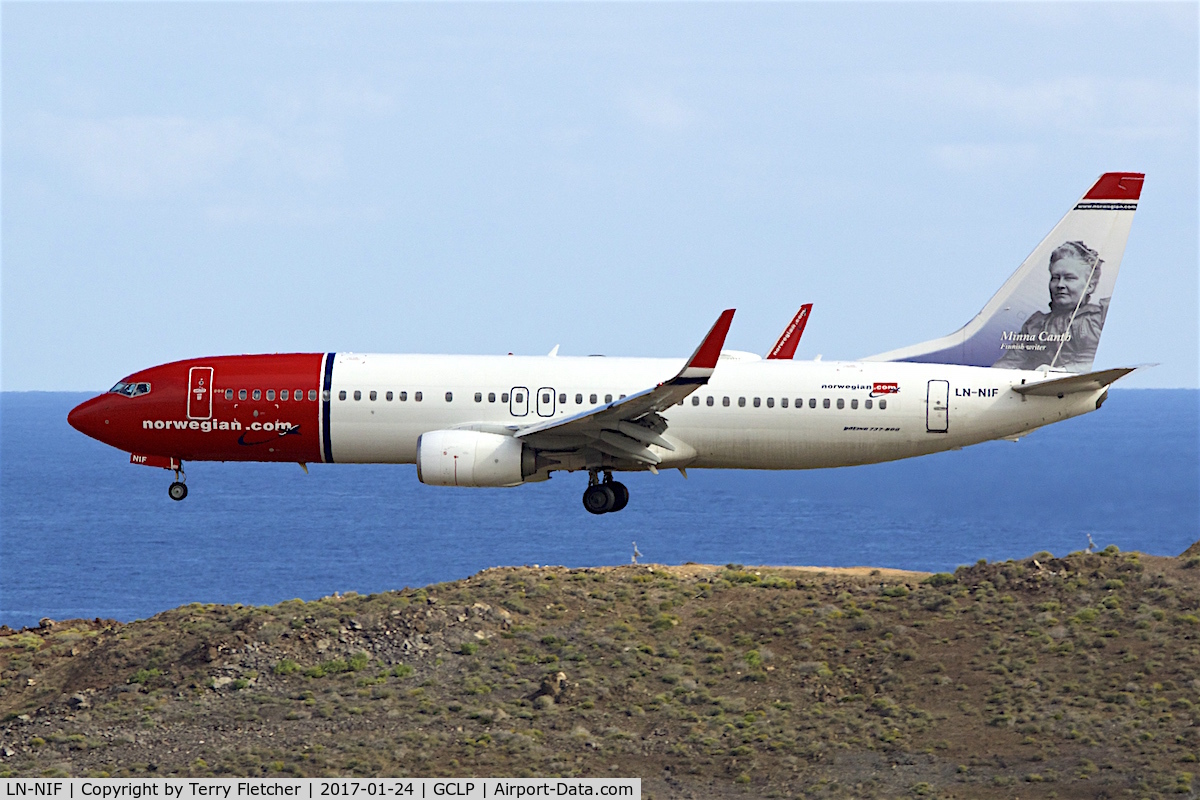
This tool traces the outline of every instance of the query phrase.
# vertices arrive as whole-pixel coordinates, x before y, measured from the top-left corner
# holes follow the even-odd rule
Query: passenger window
[[[604,402],[607,403],[611,403],[612,401],[612,396],[611,394],[607,394],[606,393]]]
[[[269,401],[275,401],[275,390],[266,390],[266,399]]]
[[[355,401],[361,401],[362,397],[361,390],[354,390],[353,396]]]
[[[414,402],[421,402],[423,399],[423,393],[419,391],[414,392]]]
[[[761,400],[759,397],[755,397],[754,399],[753,397],[753,405],[756,409],[757,408],[761,406]]]
[[[598,398],[597,394],[593,393],[591,394],[590,395],[590,403],[594,405],[598,403]]]
[[[508,403],[509,401],[509,393],[505,392],[506,393],[501,393],[501,402],[504,403]]]
[[[706,405],[710,407],[714,406],[714,399],[716,399],[712,396],[708,396],[706,399]]]
[[[524,395],[520,392],[515,393],[514,401],[518,404],[524,403]]]
[[[724,396],[722,400],[722,404],[725,408],[730,406],[730,399],[728,396]]]
[[[324,402],[328,402],[330,399],[330,390],[322,390],[322,398]],[[310,398],[312,392],[310,390]]]
[[[809,398],[809,408],[816,408],[817,402],[816,398]],[[826,408],[828,405],[828,401],[826,401]]]
[[[739,397],[738,400],[738,406],[741,407],[745,407],[746,403],[746,398],[744,397]]]
[[[493,404],[496,400],[496,396],[494,392],[489,392],[488,395],[488,402]]]
[[[398,401],[404,402],[408,400],[408,396],[406,391],[402,391],[398,393]]]
[[[392,401],[394,396],[392,391],[387,391],[385,395],[385,400],[389,402],[391,402]]]
[[[541,400],[543,404],[548,405],[551,401],[551,393],[542,393]]]
[[[583,395],[581,394],[576,394],[575,399],[575,403],[580,406],[583,402]]]
[[[785,398],[781,398],[780,402],[781,408],[788,408],[789,402],[788,398],[784,397]]]
[[[344,389],[338,392],[338,399],[341,401],[345,401],[347,398],[347,393]]]
[[[294,390],[294,397],[295,401],[302,401],[304,398],[304,390],[300,389]],[[315,390],[313,390],[309,393],[311,394],[310,399],[315,400]]]
[[[252,399],[256,401],[260,400],[262,396],[261,390],[257,389],[252,391]]]
[[[838,398],[837,401],[837,408],[840,409],[844,409],[845,405],[844,399],[842,398]]]
[[[289,390],[280,390],[279,396],[281,401],[287,401],[290,395]]]
[[[857,409],[858,407],[858,400],[856,399],[852,399],[851,402],[851,408],[853,409]]]
[[[887,401],[884,399],[880,399],[879,405],[879,409],[881,410],[886,409],[887,405]]]
[[[795,407],[800,410],[803,406],[803,399],[801,398],[796,398],[795,403]]]
[[[627,396],[624,394],[620,394],[618,399],[623,399]]]
[[[691,399],[693,407],[694,406],[699,406],[700,402],[700,401],[699,397],[695,396],[694,395]]]
[[[448,402],[452,402],[453,398],[453,393],[449,391],[445,393],[445,401]]]
[[[825,398],[822,403],[824,408],[829,409],[831,405],[830,399],[829,398]]]
[[[482,401],[482,393],[477,391],[474,395],[474,399],[476,403],[481,403]]]
[[[560,405],[566,404],[567,400],[567,395],[564,393],[560,393],[558,401]]]
[[[309,401],[315,401],[317,398],[317,391],[314,389],[308,391],[308,397]],[[324,391],[324,399],[327,400],[329,399],[329,395],[328,391]]]
[[[234,394],[234,390],[230,389],[226,389],[225,394],[225,400],[229,401],[233,400]]]
[[[873,403],[872,399],[866,399],[864,403],[865,409],[871,409],[873,405]]]
[[[377,399],[377,391],[372,389],[369,393],[369,400],[372,401],[376,401]]]

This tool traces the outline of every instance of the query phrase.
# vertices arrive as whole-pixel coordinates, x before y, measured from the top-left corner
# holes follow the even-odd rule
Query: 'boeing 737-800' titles
[[[183,463],[195,460],[415,464],[420,481],[435,486],[506,487],[547,480],[555,471],[587,473],[583,504],[591,514],[619,511],[629,502],[629,492],[614,473],[671,469],[803,469],[857,465],[907,458],[992,440],[1018,438],[1042,426],[1099,409],[1111,384],[1134,368],[1091,370],[1144,179],[1139,173],[1107,173],[1094,184],[970,322],[949,336],[852,361],[793,360],[812,306],[804,304],[766,357],[722,349],[735,312],[724,310],[687,359],[579,357],[488,356],[327,353],[223,356],[191,359],[140,370],[70,412],[69,424],[95,439],[130,453],[131,462],[175,471],[169,494],[178,501],[187,496]]]

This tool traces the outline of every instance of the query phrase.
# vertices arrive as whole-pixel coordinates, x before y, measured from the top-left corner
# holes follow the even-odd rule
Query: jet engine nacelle
[[[425,433],[419,437],[417,445],[417,468],[419,480],[427,485],[481,487],[505,487],[518,485],[535,472],[536,454],[522,442],[510,436],[469,430],[438,430]]]

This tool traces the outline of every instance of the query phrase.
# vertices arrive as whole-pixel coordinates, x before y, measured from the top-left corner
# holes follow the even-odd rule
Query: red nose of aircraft
[[[106,442],[106,429],[110,428],[111,409],[109,405],[109,400],[104,394],[83,402],[68,413],[68,421],[71,426],[82,433],[102,442]]]

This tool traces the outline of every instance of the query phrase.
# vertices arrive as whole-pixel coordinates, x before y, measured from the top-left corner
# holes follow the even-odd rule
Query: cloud
[[[1034,164],[1037,156],[1037,148],[1028,144],[948,144],[935,147],[931,150],[934,161],[947,170],[971,174],[991,170],[998,167],[1010,167]]]
[[[1025,129],[1048,129],[1072,132],[1090,131],[1096,133],[1136,130],[1143,136],[1177,137],[1193,130],[1198,105],[1195,86],[1162,81],[1123,79],[1088,76],[1067,76],[1021,83],[1005,81],[967,73],[902,73],[880,77],[879,86],[889,97],[946,114],[957,111],[986,119],[1003,126]]]
[[[377,206],[347,207],[332,205],[300,205],[292,204],[231,203],[210,205],[204,208],[204,216],[209,222],[226,226],[251,225],[255,226],[268,225],[298,227],[321,227],[335,224],[356,223],[378,223],[387,219],[384,210]]]
[[[286,175],[306,181],[319,181],[338,175],[343,167],[340,147],[323,136],[281,135],[267,126],[236,118],[208,120],[176,116],[135,115],[100,118],[76,118],[42,115],[30,120],[17,135],[20,141],[100,193],[121,196],[155,196],[215,183],[235,172],[252,170]]]
[[[641,125],[661,131],[670,132],[680,131],[689,126],[696,116],[690,108],[669,93],[659,90],[641,89],[627,92],[621,102],[622,109]]]

